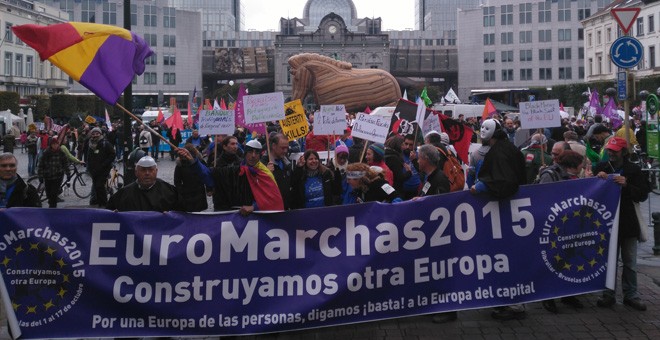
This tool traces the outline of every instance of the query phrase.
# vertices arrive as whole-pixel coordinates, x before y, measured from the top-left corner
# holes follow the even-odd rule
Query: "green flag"
[[[422,91],[420,96],[423,100],[426,106],[428,107],[432,105],[432,101],[428,96],[426,86]]]

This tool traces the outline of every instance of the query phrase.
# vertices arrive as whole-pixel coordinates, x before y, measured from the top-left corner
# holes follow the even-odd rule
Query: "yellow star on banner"
[[[557,248],[556,243],[556,241],[551,241],[551,249],[555,249]]]
[[[5,256],[5,257],[1,263],[2,264],[6,267],[7,267],[9,263],[11,260],[11,259]]]
[[[605,249],[599,246],[598,253],[598,254],[602,256],[604,252]]]
[[[62,282],[70,282],[69,280],[69,276],[68,274],[64,274],[62,275],[63,279]]]
[[[590,218],[592,218],[590,217],[594,214],[591,212],[586,212],[585,215],[585,217]]]
[[[562,257],[558,254],[554,256],[554,257],[557,262],[560,262],[562,259]]]
[[[606,235],[603,233],[598,234],[600,235],[600,239],[601,241],[605,241],[606,239]]]
[[[67,291],[68,290],[64,290],[63,288],[60,288],[60,291],[56,294],[61,298],[63,298]]]
[[[27,309],[26,314],[30,314],[31,313],[36,314],[36,312],[37,306],[28,306]]]
[[[594,221],[594,225],[595,224],[597,228],[601,226],[602,224],[599,220],[595,220],[597,221]]]
[[[556,226],[555,226],[553,230],[553,233],[556,235],[558,235],[560,229]]]
[[[50,308],[55,306],[52,301],[53,300],[49,300],[46,304],[42,305],[46,308],[44,309],[47,310]]]
[[[579,265],[578,264],[577,269],[578,272],[583,271],[585,270],[584,265]]]
[[[21,305],[14,302],[12,302],[12,306],[15,312],[16,311],[18,310],[18,309]]]
[[[573,217],[579,217],[581,214],[579,210],[577,210],[573,212]]]
[[[598,263],[595,258],[592,258],[592,260],[588,262],[592,267]]]
[[[66,265],[66,264],[63,260],[63,258],[58,259],[60,260],[55,261],[60,267],[61,268],[65,267]]]
[[[565,263],[564,267],[562,268],[565,269],[566,269],[570,271],[570,270],[572,266],[573,265],[568,264],[570,263]]]
[[[561,219],[563,223],[567,223],[565,222],[569,219],[567,215],[564,215]]]
[[[57,251],[49,246],[45,251],[47,253],[52,256],[52,255]]]
[[[38,246],[40,244],[36,243],[30,243],[30,248],[28,249],[33,250],[37,250],[39,249]]]
[[[23,247],[22,246],[22,245],[17,246],[19,247],[14,248],[15,254],[18,255],[19,253],[24,251]]]

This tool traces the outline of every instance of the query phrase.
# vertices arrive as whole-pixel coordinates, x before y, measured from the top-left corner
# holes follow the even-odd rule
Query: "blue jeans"
[[[624,300],[629,300],[638,298],[637,281],[637,245],[638,241],[637,237],[628,237],[630,238],[618,239],[618,253],[620,254],[623,267],[621,282]],[[615,297],[615,291],[609,289],[604,292],[604,296]]]
[[[36,174],[36,168],[37,154],[34,154],[28,153],[28,172],[29,176],[32,176]]]

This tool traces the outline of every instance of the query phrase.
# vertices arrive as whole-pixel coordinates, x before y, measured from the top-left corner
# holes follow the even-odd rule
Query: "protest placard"
[[[353,126],[351,135],[362,139],[380,143],[384,143],[388,135],[391,121],[391,116],[378,116],[362,113],[358,113]]]
[[[526,102],[522,102],[519,104],[520,112],[520,117],[521,127],[524,129],[530,129],[550,127],[557,127],[561,126],[561,121],[559,103],[558,99],[552,100],[536,101]]]
[[[314,131],[315,135],[331,135],[336,134],[341,135],[347,127],[346,117],[346,113],[344,105],[321,105],[320,110],[315,114],[314,127]]]
[[[199,133],[202,135],[218,135],[222,134],[229,135],[233,135],[235,128],[235,117],[234,110],[201,110],[199,117]]]
[[[440,120],[438,116],[438,115],[431,113],[426,117],[422,126],[422,132],[424,136],[429,132],[431,131],[435,131],[439,132],[443,131],[440,124]]]
[[[284,104],[285,118],[279,121],[283,134],[290,140],[301,138],[306,136],[309,132],[309,125],[305,115],[304,109],[300,100],[300,99]]]
[[[245,118],[245,122],[248,124],[254,123],[276,121],[285,118],[283,92],[273,92],[275,93],[270,93],[251,95],[247,95],[243,97],[243,101]]]

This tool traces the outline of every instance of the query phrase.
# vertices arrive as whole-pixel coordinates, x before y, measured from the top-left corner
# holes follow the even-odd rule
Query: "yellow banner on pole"
[[[305,115],[304,109],[300,100],[300,99],[286,103],[284,106],[286,117],[278,122],[282,128],[284,135],[290,140],[301,138],[306,136],[309,132],[309,125]]]

